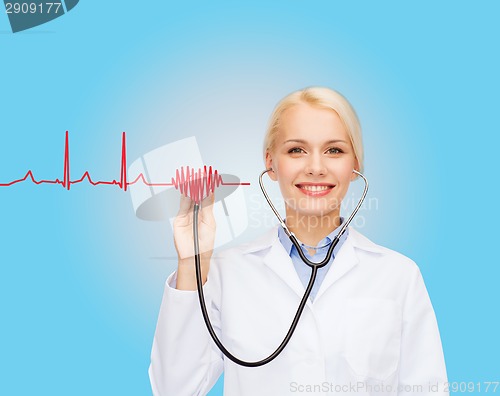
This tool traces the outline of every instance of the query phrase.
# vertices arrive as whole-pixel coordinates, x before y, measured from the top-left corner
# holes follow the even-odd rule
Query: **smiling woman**
[[[421,389],[421,395],[446,395],[446,370],[436,318],[419,269],[411,259],[374,243],[349,226],[342,235],[344,220],[340,215],[341,202],[352,182],[363,168],[363,152],[360,124],[354,111],[344,96],[327,88],[313,87],[290,94],[279,103],[272,115],[264,145],[264,156],[270,178],[278,183],[286,206],[286,225],[300,243],[292,243],[282,228],[273,228],[256,241],[213,255],[215,224],[212,211],[213,195],[206,198],[197,219],[192,213],[194,203],[184,197],[174,225],[174,237],[178,258],[178,268],[167,280],[153,345],[149,374],[154,395],[205,395],[224,371],[224,394],[237,396],[303,394],[411,395],[403,389]],[[246,361],[254,362],[272,354],[287,332],[306,288],[312,291],[293,335],[283,351],[267,364],[256,367],[244,367],[225,357],[212,341],[199,310],[193,255],[193,223],[196,219],[201,253],[201,278],[211,321],[217,337],[231,353]],[[310,269],[303,261],[303,257],[315,262],[325,261],[326,265],[318,269],[314,287],[308,288]],[[334,390],[322,387],[326,383],[336,384]],[[311,384],[310,388],[298,387],[292,384]],[[327,256],[330,247],[334,250],[329,262]]]
[[[315,245],[341,223],[340,216],[340,205],[349,187],[350,182],[356,178],[353,169],[360,171],[362,160],[362,150],[359,124],[356,116],[346,101],[339,94],[327,89],[317,88],[306,95],[302,94],[306,101],[296,94],[286,99],[273,115],[266,140],[265,155],[266,167],[272,169],[269,173],[272,180],[279,182],[280,189],[286,204],[286,222],[289,229],[302,241],[310,245]],[[335,108],[350,109],[343,118],[350,118],[347,123],[342,120]],[[357,136],[353,137],[347,125],[351,126]],[[359,146],[354,149],[353,142],[357,142]],[[318,103],[333,103],[327,106]]]

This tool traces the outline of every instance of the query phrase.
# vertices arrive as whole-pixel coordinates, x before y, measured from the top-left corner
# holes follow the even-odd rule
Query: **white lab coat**
[[[446,370],[436,318],[420,272],[416,264],[405,256],[375,244],[349,226],[349,235],[340,249],[313,302],[308,301],[295,332],[281,355],[265,366],[254,368],[242,367],[225,358],[212,341],[203,321],[196,292],[175,290],[175,272],[167,279],[153,344],[149,374],[154,395],[190,396],[207,394],[224,370],[224,395],[232,396],[331,395],[335,394],[368,395],[445,395]],[[260,360],[273,352],[285,336],[305,289],[280,241],[276,227],[258,240],[226,251],[213,257],[204,292],[213,326],[227,349],[239,358],[248,361]]]

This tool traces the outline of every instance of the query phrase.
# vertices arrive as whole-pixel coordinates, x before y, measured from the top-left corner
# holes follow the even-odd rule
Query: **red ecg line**
[[[127,181],[126,142],[126,135],[124,131],[122,135],[121,161],[120,170],[120,180],[104,181],[93,181],[88,171],[85,172],[80,179],[72,180],[70,178],[69,134],[66,130],[64,157],[64,173],[63,180],[36,180],[30,169],[23,178],[6,183],[0,183],[0,187],[7,187],[30,180],[36,185],[43,184],[61,184],[65,189],[70,190],[71,185],[81,183],[86,179],[92,186],[101,185],[117,185],[122,190],[127,191],[128,186],[132,185],[140,181],[150,187],[173,186],[182,193],[198,203],[216,188],[222,185],[250,185],[250,183],[224,183],[217,170],[212,171],[212,167],[200,169],[197,172],[193,169],[181,167],[180,170],[176,170],[176,177],[172,178],[170,183],[160,183],[148,182],[142,172],[132,181]]]
[[[222,178],[216,170],[212,174],[212,167],[209,167],[208,171],[205,165],[203,171],[200,169],[196,172],[188,167],[187,168],[185,173],[183,166],[180,170],[176,170],[176,177],[171,179],[176,189],[180,190],[181,193],[191,198],[196,203],[200,203],[209,193],[213,193],[216,187],[222,184]]]

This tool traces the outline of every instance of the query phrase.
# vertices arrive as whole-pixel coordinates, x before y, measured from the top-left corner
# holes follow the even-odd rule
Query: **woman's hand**
[[[189,198],[182,195],[180,205],[179,211],[174,221],[174,240],[175,246],[178,256],[177,289],[186,290],[196,290],[196,280],[194,258],[193,225],[194,217],[194,202]],[[202,283],[206,282],[210,261],[214,246],[216,225],[213,213],[214,195],[213,192],[201,202],[200,209],[198,215],[198,233],[202,275]]]

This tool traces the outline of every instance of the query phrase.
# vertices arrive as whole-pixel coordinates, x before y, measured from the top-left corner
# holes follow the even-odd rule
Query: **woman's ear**
[[[273,169],[267,173],[271,179],[271,180],[276,181],[277,179],[276,173],[274,171],[272,156],[268,150],[266,153],[266,169]]]
[[[360,168],[359,166],[359,162],[357,159],[355,162],[354,170],[358,171],[358,173]],[[357,180],[355,179],[359,176],[354,172],[352,172],[351,179],[351,181]]]

